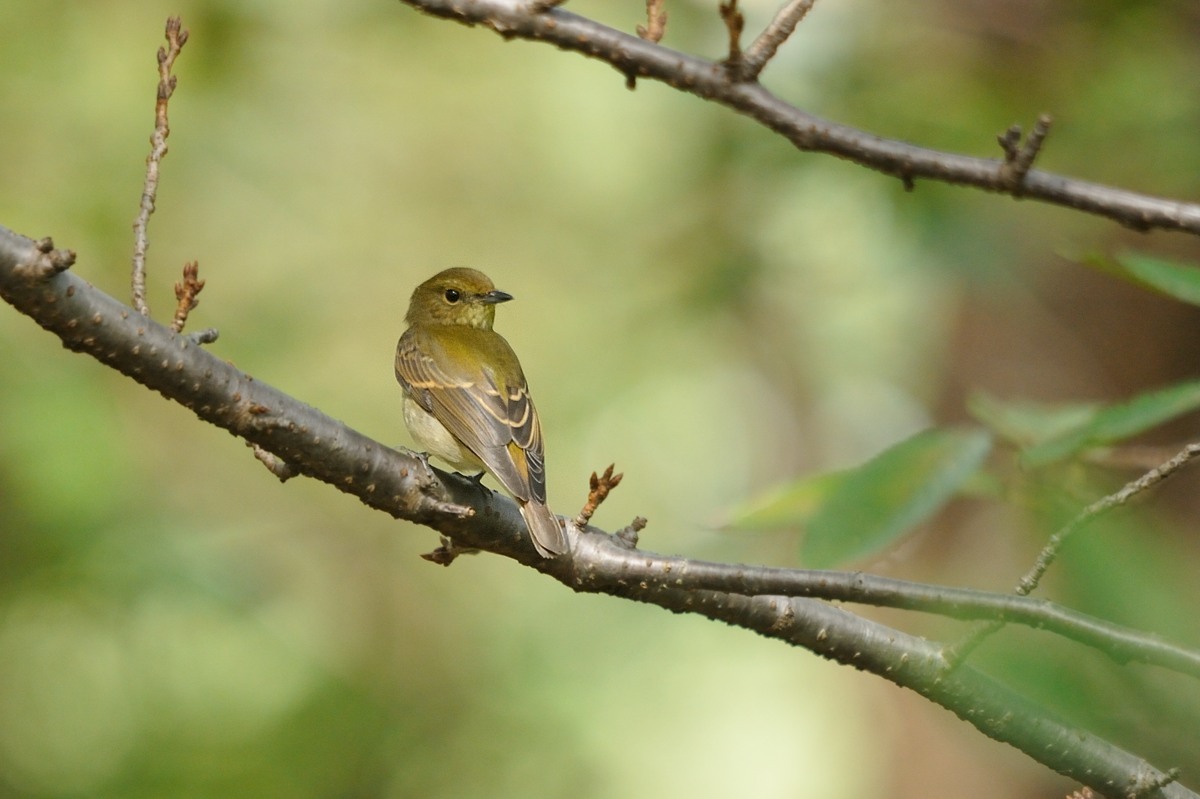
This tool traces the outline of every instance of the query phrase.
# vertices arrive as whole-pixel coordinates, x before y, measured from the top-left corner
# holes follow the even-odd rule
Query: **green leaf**
[[[733,510],[725,527],[754,531],[792,529],[805,525],[811,517],[845,476],[845,472],[838,471],[808,476],[772,488]]]
[[[1170,261],[1127,251],[1111,259],[1103,256],[1088,256],[1081,260],[1084,264],[1187,303],[1200,305],[1200,268],[1192,265]]]
[[[1103,406],[1097,403],[1076,403],[1053,405],[1023,401],[1003,400],[982,392],[977,392],[968,398],[967,407],[973,417],[997,435],[1023,448],[1028,448],[1045,441],[1075,431],[1093,420]]]
[[[810,520],[802,549],[803,561],[816,568],[827,568],[878,552],[938,510],[975,474],[991,449],[992,439],[988,432],[977,429],[943,429],[923,432],[894,446],[862,465],[844,473]]]
[[[1090,420],[1028,449],[1021,456],[1022,465],[1033,469],[1070,458],[1090,448],[1109,445],[1123,441],[1200,407],[1200,380],[1194,380],[1174,386],[1140,395],[1124,403],[1103,408],[1094,414]]]

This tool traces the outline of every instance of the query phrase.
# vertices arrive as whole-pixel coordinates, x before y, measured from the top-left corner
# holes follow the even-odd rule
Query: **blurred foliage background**
[[[500,310],[498,328],[521,354],[544,420],[552,507],[573,514],[585,498],[587,474],[615,460],[627,478],[595,520],[610,530],[647,515],[646,548],[712,559],[796,565],[800,531],[747,535],[722,529],[731,508],[787,477],[851,465],[928,425],[964,420],[970,393],[1044,402],[1114,400],[1197,373],[1200,312],[1080,267],[1075,257],[1132,248],[1195,261],[1200,241],[1177,234],[1142,235],[1066,210],[922,182],[909,194],[897,182],[825,156],[807,155],[733,113],[644,80],[632,93],[613,69],[577,56],[424,17],[390,0],[108,0],[6,0],[0,11],[0,224],[79,251],[78,274],[124,298],[165,17],[180,13],[192,37],[178,63],[170,143],[150,238],[150,307],[166,320],[182,262],[197,258],[208,285],[190,324],[220,328],[219,356],[386,443],[407,444],[390,362],[411,287],[444,266],[474,264],[518,299]],[[42,797],[663,797],[792,796],[1064,795],[1069,784],[927,703],[877,679],[720,625],[567,590],[509,562],[484,555],[439,570],[416,556],[437,545],[432,531],[392,521],[313,481],[276,482],[239,442],[90,360],[72,354],[13,310],[0,313],[0,793]],[[1183,200],[1200,198],[1200,8],[1188,2],[822,0],[762,77],[779,95],[817,114],[931,147],[996,156],[995,133],[1047,110],[1057,121],[1039,167]],[[1196,592],[1195,477],[1186,474],[1155,496],[1146,514],[1116,518],[1069,549],[1046,595],[1196,645]],[[1197,686],[1012,630],[977,654],[982,664],[1120,743],[1195,773]],[[995,589],[1011,587],[1055,522],[1136,473],[1071,467],[1015,504],[959,502],[886,557],[857,565],[885,574]],[[712,1],[668,0],[667,46],[719,57],[726,37]],[[632,32],[643,4],[577,0],[570,9]],[[961,626],[876,612],[932,636],[951,637]],[[1194,417],[1157,432],[1150,444],[1175,445],[1196,432]],[[774,2],[744,2],[750,32],[768,21]]]

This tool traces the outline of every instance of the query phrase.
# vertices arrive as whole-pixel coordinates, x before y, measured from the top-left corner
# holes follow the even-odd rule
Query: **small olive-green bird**
[[[403,412],[407,427],[419,445],[461,471],[489,471],[516,500],[538,552],[546,558],[568,551],[567,536],[546,503],[543,445],[540,423],[520,364],[508,342],[493,330],[496,305],[513,299],[511,295],[496,289],[492,281],[480,271],[462,267],[444,270],[415,288],[405,320],[409,326],[398,342],[395,363],[396,376],[404,392]]]

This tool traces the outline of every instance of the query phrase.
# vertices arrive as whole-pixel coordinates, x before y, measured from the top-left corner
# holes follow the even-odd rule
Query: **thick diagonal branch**
[[[391,515],[433,527],[450,537],[458,547],[483,549],[515,559],[549,574],[575,590],[607,593],[728,622],[876,673],[945,706],[993,738],[1013,744],[1047,766],[1099,789],[1132,793],[1168,779],[1163,771],[1097,737],[1071,727],[966,665],[950,671],[936,645],[810,599],[736,593],[756,588],[736,584],[715,565],[695,571],[704,579],[689,579],[681,561],[635,550],[600,530],[575,531],[572,558],[542,559],[535,552],[514,502],[498,494],[483,494],[473,481],[432,470],[422,458],[384,447],[320,412],[251,377],[165,327],[143,317],[70,273],[73,256],[0,227],[0,296],[60,338],[68,348],[88,354],[192,410],[200,417],[282,458],[299,473],[320,479]],[[1177,783],[1145,791],[1144,796],[1196,797]],[[657,569],[666,579],[629,579],[638,568]],[[757,589],[782,588],[777,574]]]

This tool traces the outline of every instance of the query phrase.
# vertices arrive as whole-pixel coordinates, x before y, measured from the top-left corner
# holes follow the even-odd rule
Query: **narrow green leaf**
[[[826,500],[812,515],[802,548],[803,561],[816,568],[827,568],[878,552],[936,512],[968,480],[975,474],[991,449],[992,438],[985,430],[960,428],[925,431],[892,447],[864,464],[843,474]]]
[[[793,529],[804,526],[843,478],[845,473],[838,471],[808,476],[776,486],[736,508],[731,513],[726,527],[754,531]]]
[[[1200,407],[1200,380],[1193,380],[1181,384],[1140,395],[1124,403],[1103,408],[1084,424],[1042,442],[1025,451],[1021,457],[1022,464],[1032,469],[1067,459],[1091,448],[1119,443]]]
[[[1200,305],[1200,267],[1153,257],[1138,253],[1126,252],[1111,258],[1103,256],[1089,256],[1081,260],[1084,264],[1187,303]]]
[[[995,434],[1023,448],[1027,448],[1078,429],[1091,422],[1103,406],[1096,403],[1077,403],[1053,405],[1023,401],[1003,400],[982,392],[978,392],[969,397],[967,407],[972,416]]]

